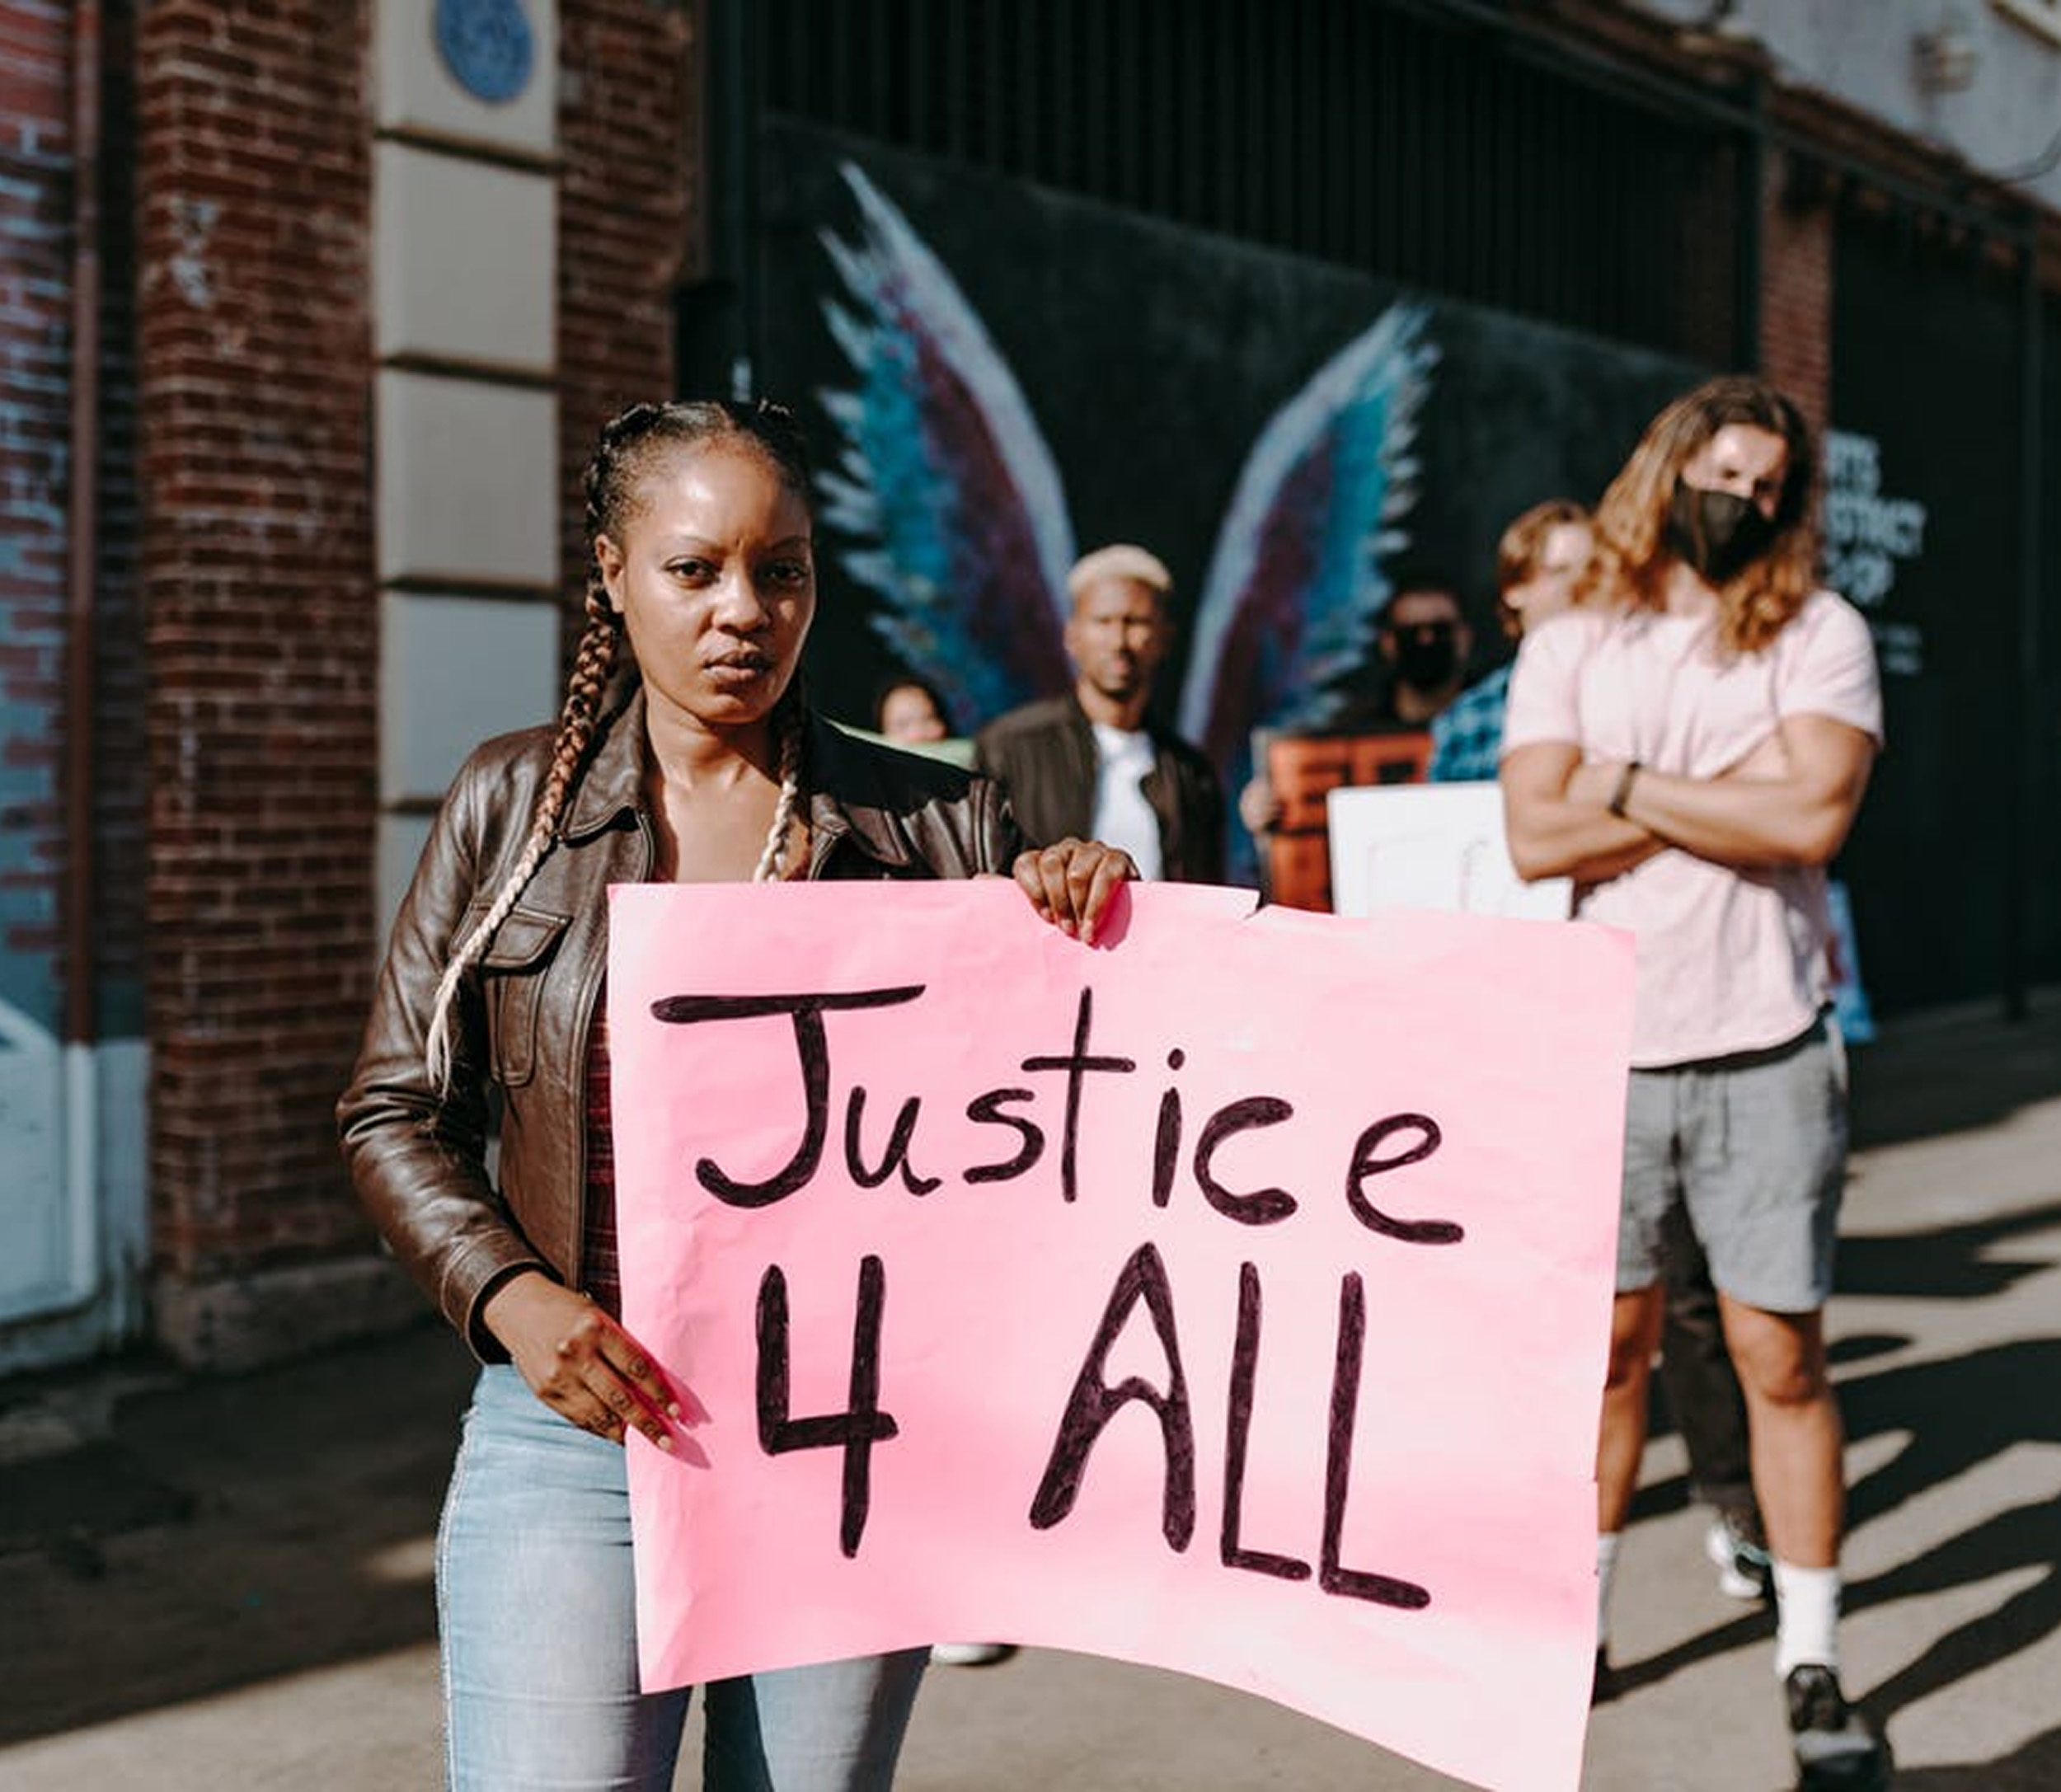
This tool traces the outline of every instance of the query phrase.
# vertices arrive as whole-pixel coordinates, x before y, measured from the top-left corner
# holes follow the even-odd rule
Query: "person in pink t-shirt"
[[[1753,1471],[1774,1560],[1778,1628],[1776,1656],[1804,1787],[1872,1787],[1886,1782],[1887,1748],[1840,1689],[1836,1638],[1843,1489],[1842,1426],[1827,1370],[1824,1326],[1846,1148],[1844,1056],[1830,1021],[1826,866],[1847,836],[1882,738],[1880,700],[1870,631],[1855,609],[1815,583],[1815,444],[1796,404],[1767,384],[1736,376],[1712,381],[1669,404],[1652,423],[1597,509],[1594,551],[1576,607],[1528,633],[1512,676],[1500,769],[1512,858],[1524,877],[1571,876],[1580,916],[1633,932],[1639,964],[1613,1343],[1599,1443],[1599,1682],[1610,1577],[1644,1443],[1648,1381],[1663,1310],[1662,1229],[1684,1216],[1718,1287],[1726,1343],[1747,1396]]]

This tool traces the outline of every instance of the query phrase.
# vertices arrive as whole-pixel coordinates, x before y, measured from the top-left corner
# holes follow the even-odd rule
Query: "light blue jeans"
[[[518,1792],[523,1788],[669,1792],[690,1696],[687,1688],[645,1695],[639,1691],[625,1454],[619,1446],[580,1430],[539,1402],[511,1366],[484,1368],[467,1414],[439,1533],[437,1570],[448,1784],[454,1792]],[[927,1654],[923,1649],[769,1672],[707,1686],[703,1785],[707,1792],[883,1792],[890,1786]]]

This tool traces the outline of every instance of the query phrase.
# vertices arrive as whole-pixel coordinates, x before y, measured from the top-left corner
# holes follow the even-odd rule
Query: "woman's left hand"
[[[1067,934],[1092,945],[1098,924],[1120,885],[1139,875],[1129,853],[1100,842],[1068,837],[1041,849],[1027,850],[1015,861],[1012,875],[1041,916]]]

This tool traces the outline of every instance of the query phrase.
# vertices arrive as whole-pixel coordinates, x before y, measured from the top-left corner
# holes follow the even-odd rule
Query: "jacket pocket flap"
[[[503,920],[480,962],[483,969],[502,971],[521,969],[540,963],[548,955],[568,926],[570,917],[517,904]]]

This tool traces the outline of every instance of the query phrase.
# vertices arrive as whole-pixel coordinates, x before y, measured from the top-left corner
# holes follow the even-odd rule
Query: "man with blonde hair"
[[[1217,777],[1201,753],[1148,718],[1153,678],[1172,644],[1171,578],[1161,560],[1139,546],[1115,543],[1083,556],[1068,576],[1073,607],[1063,637],[1076,675],[1068,693],[1024,706],[993,721],[977,738],[977,763],[1008,786],[1018,822],[1034,845],[1070,837],[1101,839],[1128,850],[1144,876],[1183,881],[1219,882],[1223,869],[1223,804]]]

